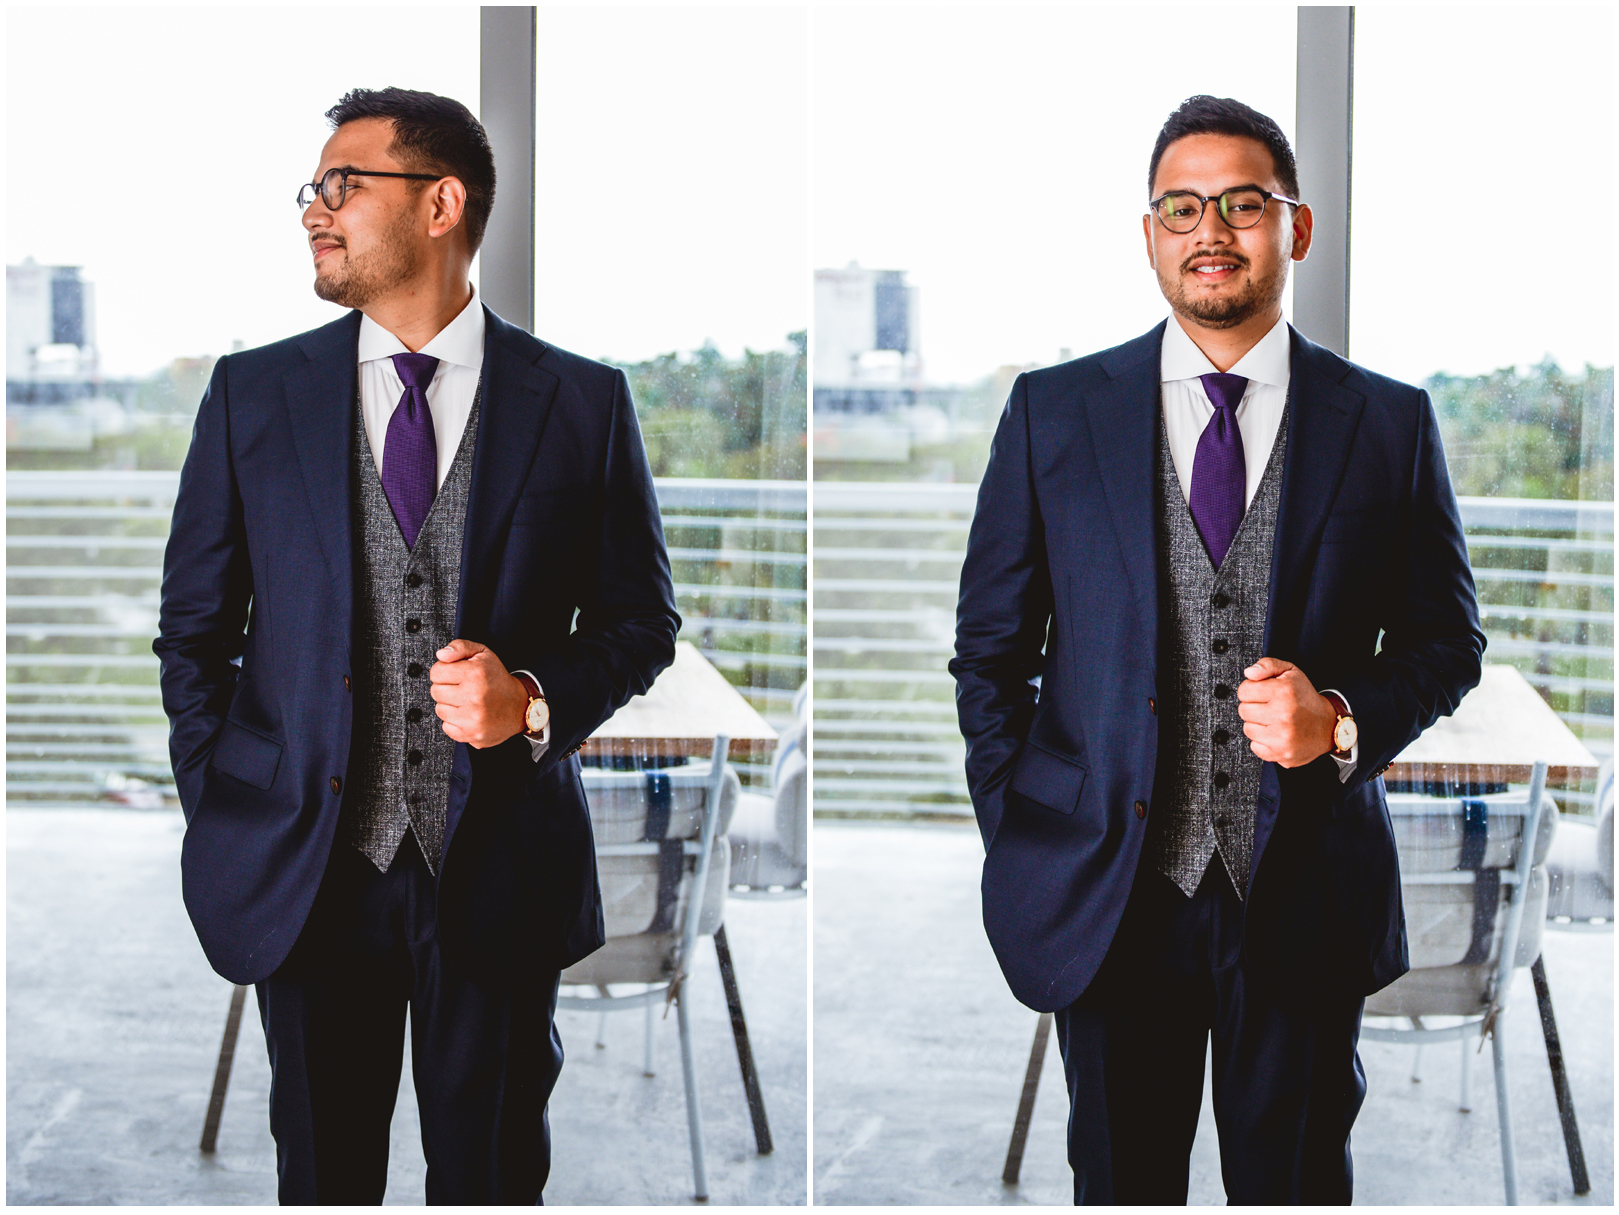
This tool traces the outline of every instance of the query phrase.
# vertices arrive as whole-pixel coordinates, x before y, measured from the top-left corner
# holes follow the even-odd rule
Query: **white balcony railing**
[[[814,489],[814,793],[816,814],[841,817],[953,817],[970,815],[948,661],[952,654],[960,565],[976,500],[976,485],[816,482]],[[1597,756],[1613,753],[1613,503],[1465,498],[1460,503],[1489,644],[1488,659],[1518,666]],[[1553,790],[1571,812],[1590,807],[1590,791]]]
[[[152,643],[156,634],[161,566],[178,473],[100,471],[92,472],[12,472],[7,475],[7,805],[162,807],[176,805]],[[695,642],[765,717],[784,725],[806,670],[806,486],[799,482],[669,479],[656,481],[685,639]],[[766,776],[769,765],[741,765],[745,779]]]

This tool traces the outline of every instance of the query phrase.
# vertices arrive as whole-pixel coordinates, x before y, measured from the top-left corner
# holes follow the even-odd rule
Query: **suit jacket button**
[[[1148,700],[1149,712],[1156,716],[1156,705],[1155,698],[1149,697]]]
[[[341,793],[342,783],[338,777],[334,776],[329,779],[329,785],[333,794],[337,794]]]
[[[1134,804],[1134,811],[1138,819],[1145,819],[1148,809],[1146,801],[1138,800]]]
[[[351,680],[349,675],[346,674],[342,677],[345,690],[351,690]]]

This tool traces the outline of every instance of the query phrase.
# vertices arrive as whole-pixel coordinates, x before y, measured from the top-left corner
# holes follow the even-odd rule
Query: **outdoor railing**
[[[173,472],[12,472],[7,475],[7,805],[156,807],[176,805],[152,642],[157,633],[160,572],[178,475]],[[779,725],[791,720],[791,701],[806,673],[806,486],[800,482],[662,479],[656,482],[685,640],[692,640],[766,718]],[[737,764],[746,781],[766,778],[769,764]]]
[[[960,484],[829,482],[815,483],[814,621],[814,794],[816,815],[840,817],[957,817],[970,815],[948,660],[952,657],[960,567],[978,487]],[[1613,503],[1464,498],[1460,504],[1489,645],[1486,660],[1516,665],[1599,759],[1613,753]],[[1590,809],[1590,789],[1553,789],[1568,810]]]

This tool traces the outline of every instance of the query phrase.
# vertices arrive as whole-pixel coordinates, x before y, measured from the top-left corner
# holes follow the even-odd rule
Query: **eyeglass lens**
[[[324,205],[330,210],[335,211],[341,207],[344,200],[346,189],[346,181],[341,170],[335,168],[330,170],[323,176],[319,185],[319,191]],[[314,202],[316,188],[316,183],[308,183],[301,188],[298,197],[298,203],[301,208],[306,208]]]
[[[1224,221],[1233,228],[1246,228],[1256,225],[1264,214],[1266,199],[1263,193],[1254,189],[1240,189],[1225,192],[1211,201],[1215,202]],[[1197,228],[1203,217],[1203,203],[1199,196],[1189,193],[1170,193],[1156,203],[1156,211],[1166,228],[1175,233],[1189,233]]]

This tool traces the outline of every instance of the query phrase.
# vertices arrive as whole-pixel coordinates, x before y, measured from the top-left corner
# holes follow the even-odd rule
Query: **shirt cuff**
[[[539,739],[523,734],[531,748],[531,759],[536,762],[548,751],[551,734],[549,720],[546,726],[542,731]],[[514,676],[520,674],[525,675],[534,681],[536,687],[540,689],[543,697],[543,688],[532,672],[525,670],[515,670],[510,672]]]
[[[1348,758],[1341,758],[1332,754],[1333,761],[1338,765],[1340,783],[1347,783],[1358,762],[1358,736],[1357,741],[1351,748]],[[1353,711],[1347,699],[1342,692],[1336,689],[1322,689],[1321,694],[1331,693],[1337,696],[1342,700],[1349,715],[1353,716]]]

